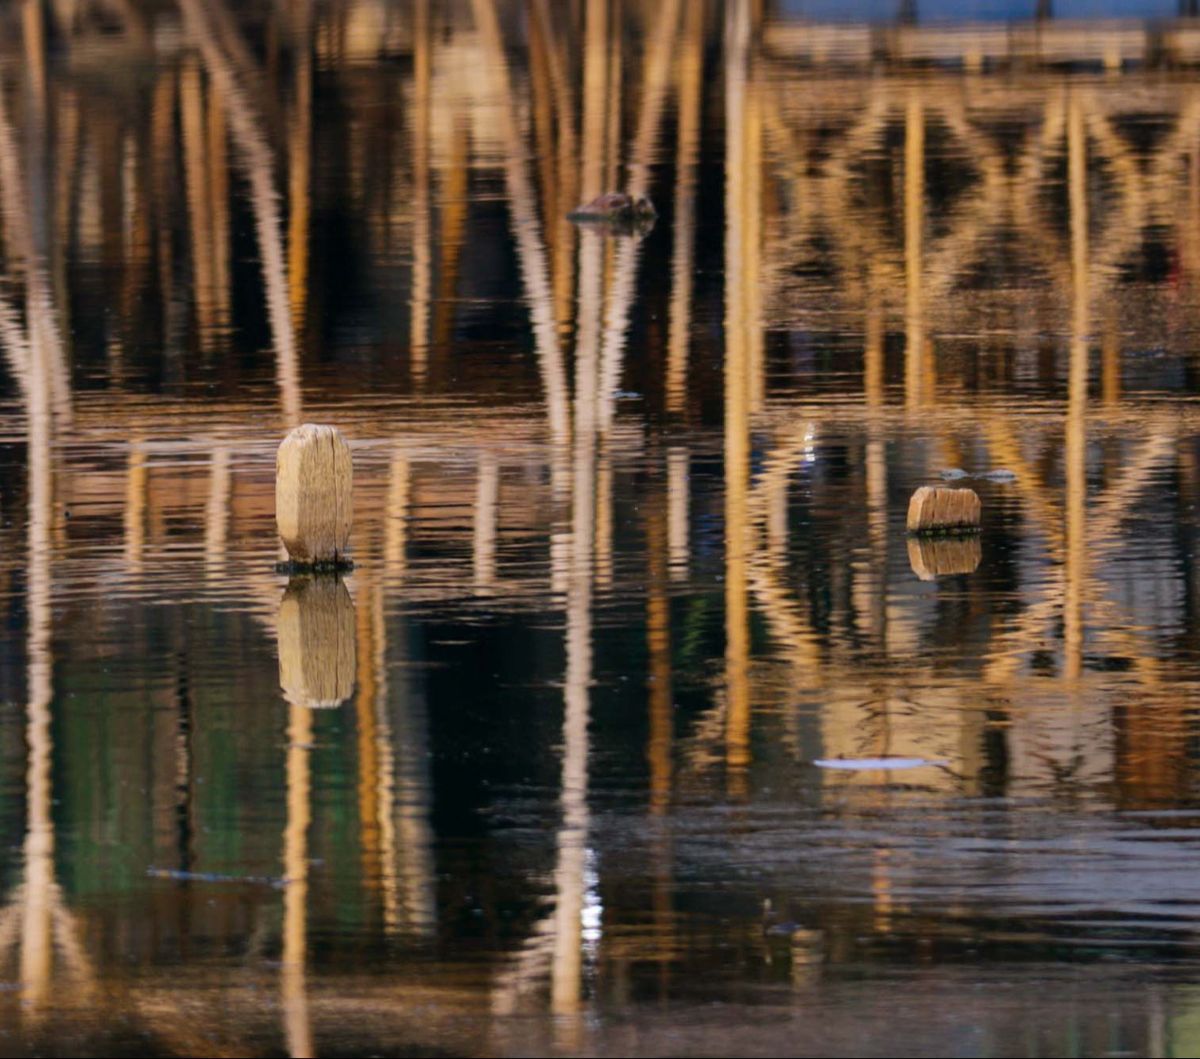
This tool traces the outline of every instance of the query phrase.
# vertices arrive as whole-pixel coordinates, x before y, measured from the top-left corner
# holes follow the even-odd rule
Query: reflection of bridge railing
[[[763,36],[765,53],[773,57],[816,65],[915,64],[957,65],[975,73],[986,67],[1023,68],[1042,65],[1097,65],[1114,72],[1127,64],[1170,66],[1200,64],[1200,23],[1186,19],[1175,21],[1041,21],[1022,23],[987,23],[952,25],[838,25],[778,20],[767,25]]]

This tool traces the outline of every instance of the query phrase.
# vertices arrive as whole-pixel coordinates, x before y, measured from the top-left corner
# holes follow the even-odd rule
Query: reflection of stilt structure
[[[726,11],[726,144],[725,323],[726,345],[725,370],[725,487],[726,729],[726,762],[731,793],[744,789],[744,771],[749,762],[750,709],[748,676],[749,630],[746,565],[748,538],[746,517],[749,475],[749,433],[750,367],[747,354],[744,267],[743,202],[745,161],[740,127],[744,116],[749,38],[749,13],[747,0],[732,0]]]
[[[218,1],[207,5],[198,0],[179,0],[187,28],[198,44],[207,71],[227,108],[231,132],[248,180],[257,230],[269,318],[276,355],[276,372],[284,423],[293,426],[301,420],[300,368],[290,307],[290,288],[270,149],[258,117],[236,72],[239,58],[244,65],[244,45],[234,34],[214,31],[211,17],[221,18],[225,14]],[[233,59],[226,53],[232,47]]]
[[[1086,571],[1086,413],[1088,379],[1089,285],[1086,149],[1083,115],[1077,96],[1072,92],[1069,103],[1068,126],[1068,171],[1072,267],[1074,279],[1065,452],[1066,500],[1066,528],[1064,633],[1065,673],[1069,680],[1076,680],[1082,672],[1083,648],[1083,594]]]
[[[414,58],[412,124],[413,164],[413,231],[410,354],[410,372],[417,387],[424,383],[428,368],[428,358],[432,264],[431,257],[430,174],[429,148],[431,96],[430,91],[431,69],[431,45],[429,0],[415,0],[414,25]]]
[[[310,798],[311,778],[310,757],[312,745],[312,710],[300,705],[289,703],[288,741],[286,763],[287,793],[287,815],[284,837],[283,865],[285,882],[283,936],[280,977],[280,995],[285,1037],[289,1055],[296,1059],[313,1056],[314,1052],[306,982],[308,860],[308,831],[311,819]]]
[[[51,368],[47,345],[34,345],[28,366],[26,407],[29,486],[27,572],[28,639],[27,716],[26,822],[23,877],[10,902],[0,914],[0,952],[19,945],[19,977],[26,1014],[37,1021],[51,998],[55,951],[59,953],[78,996],[85,999],[95,990],[91,968],[78,938],[78,930],[55,876],[52,765],[53,752],[51,707],[53,702],[52,613],[53,428]]]
[[[696,171],[698,154],[703,38],[704,5],[690,2],[686,5],[683,46],[678,65],[678,120],[672,261],[672,279],[666,379],[666,407],[669,412],[681,414],[685,411],[687,391],[687,364],[690,334],[696,199]]]

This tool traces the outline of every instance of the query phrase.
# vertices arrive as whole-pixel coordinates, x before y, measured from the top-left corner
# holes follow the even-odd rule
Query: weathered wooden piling
[[[276,473],[276,518],[278,531],[294,566],[302,568],[337,568],[349,565],[348,548],[352,514],[352,463],[349,447],[339,430],[332,426],[305,424],[292,430],[278,447]]]
[[[909,533],[921,534],[975,530],[979,527],[981,519],[981,506],[979,497],[973,490],[925,486],[918,489],[911,497],[907,517],[907,528]]]
[[[335,708],[352,695],[354,689],[356,669],[356,628],[354,604],[342,579],[333,575],[299,575],[291,578],[279,607],[277,622],[280,685],[289,703],[310,708]]]
[[[979,534],[971,533],[944,537],[912,536],[908,538],[907,547],[910,564],[917,577],[924,581],[935,581],[938,577],[973,573],[979,565],[983,554]]]

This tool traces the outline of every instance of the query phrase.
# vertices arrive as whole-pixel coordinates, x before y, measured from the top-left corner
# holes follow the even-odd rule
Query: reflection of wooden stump
[[[280,445],[277,455],[276,514],[278,532],[293,562],[302,566],[336,566],[346,562],[352,514],[352,464],[349,448],[342,434],[335,427],[306,424],[292,430]]]
[[[910,533],[923,533],[974,529],[979,527],[981,519],[981,505],[978,495],[971,489],[958,489],[926,486],[918,489],[911,498],[907,518],[907,528]]]
[[[355,607],[341,578],[330,576],[298,576],[292,578],[281,601],[278,614],[278,645],[281,686],[289,702],[312,708],[337,706],[350,697],[354,689],[356,666]]]
[[[953,537],[909,537],[907,542],[909,559],[913,571],[921,580],[931,581],[941,576],[973,573],[978,566],[982,556],[981,542],[977,533]]]

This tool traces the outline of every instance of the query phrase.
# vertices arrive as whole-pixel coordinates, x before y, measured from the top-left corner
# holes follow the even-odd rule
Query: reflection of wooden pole
[[[555,874],[556,898],[554,941],[551,972],[551,1004],[555,1015],[577,1014],[581,998],[582,945],[581,922],[585,889],[584,873],[589,819],[587,806],[589,689],[592,671],[591,611],[596,512],[596,456],[598,425],[599,331],[603,242],[598,232],[582,232],[579,244],[579,339],[577,344],[574,427],[572,458],[572,542],[567,590],[567,665],[564,686],[564,723],[561,791],[562,817]],[[576,1024],[564,1024],[565,1037],[571,1037]],[[585,152],[592,158],[595,146],[585,143]]]
[[[306,958],[306,914],[308,879],[308,831],[311,817],[310,802],[310,758],[313,724],[311,710],[295,704],[289,706],[288,744],[286,761],[287,815],[284,837],[284,913],[280,995],[288,1053],[297,1059],[314,1055],[305,976]]]
[[[288,256],[289,301],[293,326],[298,333],[303,330],[306,314],[309,261],[308,246],[311,191],[310,186],[312,124],[312,43],[309,28],[309,10],[307,2],[297,5],[303,11],[294,32],[295,96],[293,115],[288,128],[288,194],[289,210],[287,244]]]
[[[473,540],[473,561],[475,594],[490,594],[495,585],[496,561],[497,516],[499,492],[499,468],[495,453],[488,451],[481,454],[479,463],[474,515]]]
[[[667,568],[668,544],[663,515],[665,504],[656,498],[648,507],[646,530],[648,562],[647,593],[647,644],[649,660],[649,743],[647,753],[650,771],[650,811],[659,816],[668,810],[671,794],[671,748],[673,723],[672,718],[670,618],[667,591]]]
[[[727,701],[726,762],[732,789],[739,792],[744,786],[743,771],[749,763],[750,714],[748,672],[749,637],[747,591],[747,509],[749,462],[749,372],[746,344],[743,217],[739,206],[744,200],[744,140],[740,128],[745,106],[745,89],[749,26],[747,0],[732,0],[726,10],[726,134],[725,331],[726,337],[724,451],[725,469],[725,520],[726,690]]]
[[[920,96],[915,92],[909,98],[906,114],[904,189],[905,197],[906,341],[905,374],[907,403],[918,406],[927,399],[924,389],[924,345],[922,281],[923,277],[922,251],[924,216],[924,110]]]
[[[204,545],[206,570],[210,576],[220,576],[224,569],[228,523],[231,480],[230,467],[230,448],[221,444],[212,451],[209,492],[206,508]]]
[[[630,155],[628,193],[636,198],[644,195],[649,189],[649,162],[657,139],[667,96],[672,48],[676,38],[680,0],[665,0],[659,10],[644,62],[643,86],[637,124]],[[613,281],[610,286],[601,347],[600,426],[603,435],[609,431],[615,412],[614,393],[619,382],[625,339],[641,247],[641,240],[627,238],[615,247],[609,247]],[[620,91],[613,91],[613,97],[620,97]]]
[[[410,466],[407,458],[402,452],[398,451],[392,456],[385,513],[384,552],[385,571],[389,574],[403,574],[406,565],[408,509],[410,481]]]
[[[148,472],[146,453],[140,442],[135,440],[129,446],[124,515],[124,558],[131,571],[140,572],[142,563],[145,535],[146,495]]]
[[[608,95],[608,32],[607,17],[609,0],[587,0],[584,49],[582,141],[583,145],[580,190],[580,201],[588,202],[604,191],[604,152],[606,120],[606,103]]]
[[[667,459],[668,487],[668,526],[667,530],[671,581],[687,580],[689,563],[689,512],[690,490],[689,454],[685,447],[673,447],[669,450]]]
[[[51,529],[53,498],[51,447],[50,378],[44,349],[35,353],[28,404],[29,525],[28,530],[28,697],[26,735],[28,749],[24,895],[20,967],[21,995],[33,1014],[48,1001],[53,955],[53,917],[57,888],[54,876],[54,836],[52,812],[52,760],[51,703],[53,697],[51,643],[52,626]]]
[[[203,93],[200,68],[195,59],[190,59],[183,67],[180,77],[180,102],[188,208],[190,222],[197,323],[201,348],[207,350],[211,348],[214,331],[211,254],[212,242],[212,229],[210,213],[211,199],[206,185],[208,144],[205,132]]]
[[[433,326],[433,346],[442,349],[449,343],[456,305],[459,265],[468,210],[468,182],[470,147],[468,117],[456,106],[450,154],[440,180],[439,239],[438,288]]]
[[[502,137],[505,147],[505,170],[514,233],[522,275],[534,327],[534,336],[543,383],[551,434],[557,448],[564,451],[570,436],[570,426],[566,374],[558,339],[553,300],[544,246],[538,235],[539,230],[533,193],[525,166],[525,150],[513,110],[514,101],[494,0],[473,0],[472,9],[488,61],[492,98],[503,101],[499,109]]]
[[[1072,331],[1070,350],[1065,456],[1066,496],[1065,602],[1064,625],[1065,673],[1072,681],[1081,675],[1083,655],[1083,598],[1086,575],[1086,413],[1088,378],[1089,273],[1086,141],[1082,105],[1077,95],[1072,92],[1068,105],[1068,173],[1073,286]]]
[[[227,156],[227,128],[220,90],[215,84],[210,84],[207,96],[207,129],[208,175],[207,184],[210,201],[212,289],[214,317],[220,327],[225,328],[229,326],[232,294],[230,263],[231,239],[229,205],[229,172]]]
[[[431,256],[430,180],[429,145],[431,98],[430,24],[428,0],[415,0],[414,24],[413,121],[413,229],[410,368],[413,380],[418,386],[424,383],[428,367],[429,321],[432,267]]]
[[[298,423],[301,417],[300,369],[288,299],[288,266],[284,255],[278,204],[273,178],[271,154],[258,117],[238,82],[233,63],[216,38],[209,16],[213,12],[219,17],[224,13],[219,2],[203,3],[199,0],[179,0],[187,26],[199,45],[210,79],[216,86],[226,107],[233,139],[239,150],[249,185],[259,244],[269,319],[276,352],[276,374],[284,420],[289,426]],[[224,43],[239,51],[240,40],[227,34]]]
[[[704,4],[689,3],[686,7],[683,47],[678,66],[678,118],[672,261],[672,278],[666,383],[666,405],[669,412],[678,415],[685,411],[687,391],[687,363],[690,333],[696,199],[696,169],[698,157],[701,76],[703,63],[703,36]]]

